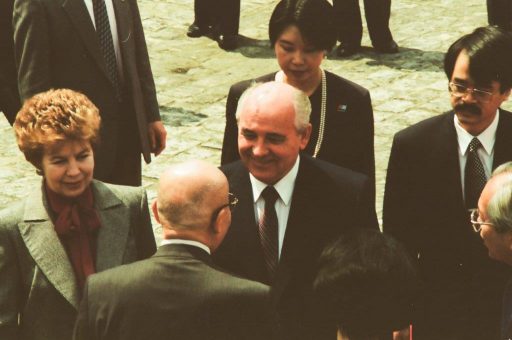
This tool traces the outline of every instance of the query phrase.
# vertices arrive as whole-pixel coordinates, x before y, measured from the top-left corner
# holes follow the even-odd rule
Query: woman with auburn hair
[[[26,101],[17,116],[14,126],[17,143],[25,157],[42,177],[42,186],[27,190],[28,196],[20,202],[9,206],[0,212],[0,339],[53,339],[71,339],[82,288],[88,276],[96,272],[149,257],[155,252],[156,248],[144,189],[107,184],[92,179],[94,166],[93,149],[98,140],[100,121],[98,110],[85,95],[70,90],[60,89],[41,93]]]
[[[269,21],[269,34],[271,45],[274,50],[280,70],[251,80],[242,81],[231,86],[226,103],[226,124],[222,149],[221,163],[225,164],[239,159],[238,151],[236,111],[240,96],[252,83],[274,81],[285,82],[305,92],[309,97],[312,108],[310,119],[312,126],[311,138],[304,152],[312,156],[367,175],[375,183],[374,130],[373,113],[369,91],[348,80],[322,69],[321,64],[325,56],[336,44],[336,26],[334,22],[333,6],[326,0],[282,0],[276,6]]]

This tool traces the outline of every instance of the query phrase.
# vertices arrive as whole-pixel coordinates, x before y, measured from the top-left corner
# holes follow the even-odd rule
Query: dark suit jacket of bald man
[[[85,287],[75,330],[75,340],[95,340],[104,339],[135,340],[144,339],[159,340],[169,339],[192,340],[274,340],[274,321],[269,302],[269,287],[260,283],[236,277],[222,271],[213,264],[210,255],[199,247],[181,244],[168,244],[160,247],[155,255],[148,259],[90,276]]]
[[[336,330],[322,324],[321,314],[315,314],[312,287],[317,268],[317,259],[325,245],[352,228],[362,227],[379,228],[371,198],[371,181],[364,175],[302,154],[291,202],[291,206],[280,259],[272,287],[273,302],[277,310],[279,322],[283,332],[281,339],[323,339],[323,332],[327,331],[326,339],[335,339]],[[231,191],[239,200],[232,216],[232,224],[223,242],[214,256],[216,263],[228,270],[252,280],[266,282],[268,277],[261,248],[253,202],[253,195],[248,170],[240,160],[220,167],[228,179]]]

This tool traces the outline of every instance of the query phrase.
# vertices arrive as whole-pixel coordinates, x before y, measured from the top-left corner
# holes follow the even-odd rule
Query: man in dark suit
[[[268,82],[248,89],[240,100],[238,108],[239,132],[238,143],[241,160],[221,167],[228,178],[230,189],[239,199],[239,205],[233,215],[232,226],[215,257],[216,262],[227,269],[250,279],[271,284],[279,321],[283,329],[282,339],[323,339],[322,331],[327,331],[326,339],[334,338],[336,334],[335,325],[324,327],[319,314],[313,313],[312,294],[312,284],[317,267],[317,259],[324,246],[343,232],[356,226],[377,227],[375,212],[371,203],[368,177],[298,153],[307,145],[311,131],[309,116],[311,111],[309,99],[304,93],[285,83]]]
[[[240,0],[219,0],[215,1],[209,0],[194,0],[194,22],[188,27],[187,36],[194,38],[210,34],[218,41],[219,47],[226,50],[234,50],[237,46],[237,38],[239,29],[240,11]]]
[[[75,330],[75,339],[147,339],[216,340],[273,339],[273,320],[269,302],[269,287],[262,284],[233,276],[222,271],[213,265],[210,255],[221,243],[230,225],[231,219],[230,209],[236,204],[236,198],[228,193],[228,184],[226,178],[219,169],[207,163],[195,161],[173,166],[164,173],[160,179],[157,199],[152,206],[155,217],[162,226],[164,240],[154,256],[146,260],[91,276],[86,283]]]
[[[17,86],[16,69],[14,60],[13,45],[13,40],[12,17],[14,0],[4,0],[0,2],[0,111],[2,111],[11,125],[14,123],[15,117],[17,112],[21,106]]]
[[[14,29],[15,57],[18,69],[18,82],[21,99],[25,100],[35,94],[53,88],[68,88],[84,93],[99,108],[102,122],[100,137],[101,142],[95,151],[95,178],[111,183],[133,185],[141,185],[141,151],[146,162],[150,162],[152,151],[156,156],[165,148],[166,132],[160,118],[154,83],[138,7],[136,0],[45,0],[41,1],[15,0],[13,21]]]
[[[425,286],[423,305],[419,308],[414,325],[414,339],[495,339],[498,335],[498,323],[500,312],[501,296],[507,275],[507,268],[489,260],[481,241],[471,230],[468,209],[475,208],[480,193],[493,168],[508,160],[512,160],[512,114],[499,107],[508,98],[512,84],[512,36],[494,27],[481,27],[459,39],[450,46],[444,60],[444,68],[448,79],[453,111],[422,121],[397,133],[394,138],[388,168],[383,211],[383,230],[401,240],[417,261]]]

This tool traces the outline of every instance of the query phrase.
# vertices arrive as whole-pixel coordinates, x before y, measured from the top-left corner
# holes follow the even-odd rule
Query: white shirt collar
[[[483,132],[476,136],[482,145],[484,150],[488,155],[492,154],[495,142],[496,137],[496,133],[499,120],[499,110],[497,110],[495,117],[492,122]],[[461,126],[456,114],[454,114],[454,124],[457,135],[458,142],[461,154],[465,155],[470,142],[475,137],[469,133]]]
[[[194,246],[201,248],[209,254],[211,254],[209,247],[202,243],[197,241],[180,239],[163,239],[161,243],[161,246],[169,244],[182,244]]]
[[[289,206],[293,192],[294,184],[298,173],[300,158],[298,155],[294,165],[286,175],[274,185],[274,187],[278,193],[281,199],[286,206]],[[262,191],[269,185],[257,179],[250,173],[250,179],[252,187],[253,193],[253,198],[254,202],[258,201],[262,192]]]

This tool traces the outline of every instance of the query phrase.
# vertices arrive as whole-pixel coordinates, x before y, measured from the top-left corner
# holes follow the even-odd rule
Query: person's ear
[[[502,95],[502,99],[503,101],[507,101],[509,98],[511,91],[511,89],[509,89],[505,91]]]
[[[311,123],[308,123],[308,124],[300,134],[300,150],[304,150],[306,147],[309,141],[311,135],[312,127]]]
[[[161,223],[160,220],[158,212],[157,199],[155,199],[152,203],[151,208],[155,218],[158,223]]]
[[[216,218],[213,224],[213,230],[215,234],[224,233],[228,230],[227,229],[231,223],[231,213],[229,207],[225,207],[218,213]]]

